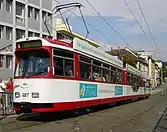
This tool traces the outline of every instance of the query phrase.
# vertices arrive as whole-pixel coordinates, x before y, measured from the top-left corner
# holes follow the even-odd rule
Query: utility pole
[[[165,85],[164,86],[163,75],[163,67],[161,67],[161,95],[163,95],[163,88]]]

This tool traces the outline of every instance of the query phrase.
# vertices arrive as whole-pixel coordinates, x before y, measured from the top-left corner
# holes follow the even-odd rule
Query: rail
[[[13,99],[13,94],[5,92],[0,92],[0,116],[3,115],[5,115],[14,114]]]

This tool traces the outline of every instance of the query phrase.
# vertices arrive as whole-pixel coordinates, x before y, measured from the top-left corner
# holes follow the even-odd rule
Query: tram
[[[57,40],[54,40],[50,38],[44,39],[37,37],[28,37],[17,40],[16,44],[15,55],[14,88],[14,108],[17,113],[42,112],[51,112],[71,110],[104,104],[108,104],[126,100],[145,98],[149,97],[151,93],[151,88],[148,86],[146,86],[146,78],[142,75],[140,71],[133,67],[127,64],[125,64],[117,58],[89,44],[83,40],[76,38],[74,38],[72,43],[68,43]]]

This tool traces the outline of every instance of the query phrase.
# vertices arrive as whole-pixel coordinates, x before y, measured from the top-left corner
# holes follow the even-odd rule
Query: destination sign
[[[21,49],[22,48],[37,48],[42,46],[42,45],[41,41],[26,41],[28,42],[23,42],[19,43]]]

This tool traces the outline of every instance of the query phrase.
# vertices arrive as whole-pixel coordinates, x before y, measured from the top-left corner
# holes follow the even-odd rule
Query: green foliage
[[[162,67],[163,77],[167,77],[167,67],[165,66]],[[161,76],[161,73],[160,74]]]
[[[123,58],[123,62],[124,62],[136,68],[136,66],[137,60],[133,58],[128,56],[124,56]]]

